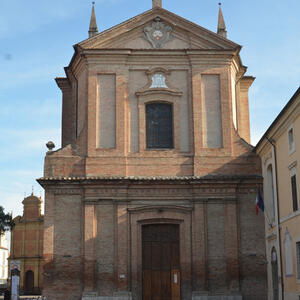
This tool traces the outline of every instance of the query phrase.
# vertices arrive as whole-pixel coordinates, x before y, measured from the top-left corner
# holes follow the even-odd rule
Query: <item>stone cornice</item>
[[[141,91],[137,92],[136,95],[139,96],[154,95],[163,94],[167,94],[173,96],[178,96],[178,97],[182,96],[183,93],[176,90],[167,89],[159,88],[154,88],[152,89],[148,89]]]
[[[24,219],[24,217],[18,216],[13,219],[13,220],[15,223],[16,224],[26,224],[24,223],[28,224],[30,223],[32,224],[39,223],[43,222],[44,218],[44,215],[41,215],[40,217],[33,219]]]
[[[141,176],[106,176],[84,177],[45,177],[37,179],[37,180],[42,186],[46,185],[59,183],[62,184],[75,183],[79,184],[81,183],[85,184],[101,182],[118,182],[122,181],[124,184],[132,182],[139,182],[143,183],[150,182],[165,182],[177,184],[181,182],[188,183],[209,183],[213,182],[214,184],[227,182],[235,183],[239,183],[250,180],[259,181],[262,179],[262,175],[240,175],[217,175],[195,176],[157,176],[153,177]]]
[[[255,77],[251,76],[243,76],[241,79],[241,83],[242,83],[240,87],[241,90],[248,91],[248,90],[255,80]]]
[[[177,61],[180,57],[186,60],[185,64],[188,63],[192,63],[196,65],[206,64],[217,65],[227,65],[236,64],[239,60],[235,59],[238,55],[236,50],[228,49],[152,49],[115,49],[104,48],[100,49],[83,49],[77,50],[70,64],[66,69],[66,73],[71,70],[74,74],[78,74],[79,70],[80,69],[87,64],[93,64],[97,63],[104,64],[127,64],[130,59],[131,64],[137,60],[141,59],[143,64],[148,63],[153,63],[154,58],[157,65],[157,59],[161,59],[166,63],[170,64],[171,62],[175,64],[182,63]],[[235,68],[242,68],[241,71],[243,75],[246,69],[247,68],[238,63]]]
[[[175,28],[180,28],[188,32],[190,32],[206,40],[208,44],[218,47],[236,49],[240,50],[241,46],[209,30],[179,16],[169,11],[162,8],[157,8],[159,9],[149,10],[126,21],[102,32],[94,36],[79,43],[78,45],[83,48],[92,48],[99,45],[99,42],[103,44],[106,40],[110,40],[127,33],[138,27],[143,26],[157,17],[159,17],[165,22]]]
[[[139,213],[147,211],[157,211],[162,212],[166,210],[171,211],[176,211],[184,213],[191,213],[189,212],[193,211],[193,207],[180,206],[168,205],[154,205],[152,206],[144,206],[133,208],[128,208],[127,211],[132,214],[133,213]]]
[[[100,49],[86,49],[80,51],[80,57],[86,57],[98,55],[156,55],[202,55],[214,55],[221,56],[226,55],[231,58],[237,55],[236,50],[228,49],[136,49],[120,48],[116,49],[110,48],[102,48]]]
[[[71,85],[69,79],[67,78],[62,77],[58,77],[56,78],[55,79],[55,80],[58,86],[62,91],[66,90],[71,89]]]
[[[38,260],[43,259],[43,256],[42,255],[30,256],[17,256],[13,255],[9,257],[8,260],[25,260],[23,259],[30,260],[28,259],[36,260],[34,259]]]

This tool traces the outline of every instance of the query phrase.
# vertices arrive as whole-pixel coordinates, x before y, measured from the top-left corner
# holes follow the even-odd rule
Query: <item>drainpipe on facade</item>
[[[280,211],[279,201],[278,184],[278,174],[277,157],[276,144],[274,140],[267,137],[266,136],[267,141],[271,144],[272,148],[272,153],[274,157],[275,171],[275,182],[276,190],[275,188],[276,194],[276,207],[277,213],[276,228],[278,239],[278,247],[279,257],[280,269],[280,273],[281,299],[284,300],[284,287],[283,270],[282,253],[281,232]]]

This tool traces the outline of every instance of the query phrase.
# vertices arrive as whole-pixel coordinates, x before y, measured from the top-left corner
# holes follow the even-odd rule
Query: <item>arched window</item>
[[[25,293],[28,294],[33,294],[34,290],[34,272],[30,270],[28,270],[25,274]]]
[[[284,243],[285,253],[285,267],[286,275],[293,275],[293,263],[292,244],[292,238],[288,230],[288,228],[286,228]]]
[[[169,149],[174,147],[173,136],[173,111],[172,104],[166,103],[150,103],[146,105],[146,145],[148,149]]]
[[[272,218],[274,221],[275,217],[275,199],[274,192],[273,175],[273,171],[272,164],[270,164],[267,168],[267,179],[266,183],[267,183],[266,189],[267,195],[267,200],[269,204],[271,215],[272,213]]]
[[[271,253],[271,257],[272,275],[273,295],[273,299],[276,300],[280,299],[279,298],[279,288],[278,271],[278,264],[277,253],[274,247],[273,248]]]

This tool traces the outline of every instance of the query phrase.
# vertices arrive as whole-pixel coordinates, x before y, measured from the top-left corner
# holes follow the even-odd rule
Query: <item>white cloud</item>
[[[50,1],[30,0],[30,2],[22,0],[8,1],[2,0],[0,4],[0,10],[2,14],[0,18],[0,38],[5,38],[24,33],[32,33],[39,30],[45,26],[52,23],[56,23],[60,21],[78,17],[83,12],[90,12],[91,2],[82,0],[78,1],[68,0],[54,0]],[[97,0],[96,3],[117,3],[122,0]]]
[[[25,158],[30,161],[31,160],[35,161],[40,158],[44,156],[47,150],[45,144],[50,140],[55,143],[58,148],[60,144],[60,129],[49,129],[0,129],[0,136],[7,136],[4,147],[0,148],[0,162],[8,164],[8,162],[16,159],[21,160]]]
[[[19,87],[25,85],[29,83],[33,83],[38,84],[39,82],[53,80],[51,79],[60,76],[64,76],[63,67],[62,63],[49,66],[50,65],[46,65],[44,60],[44,65],[40,66],[32,67],[28,69],[27,65],[21,64],[19,66],[19,72],[13,69],[9,71],[1,69],[0,74],[1,79],[0,84],[1,89],[13,88],[17,86]],[[17,62],[14,63],[17,65]]]
[[[18,1],[2,1],[1,6],[1,11],[7,13],[0,17],[0,38],[2,38],[13,35],[19,33],[24,33],[32,32],[39,29],[42,26],[50,23],[55,20],[66,19],[75,13],[78,9],[78,5],[73,1],[72,5],[69,5],[68,10],[67,7],[63,7],[63,3],[67,3],[72,1],[64,1],[52,0],[51,2],[43,1],[31,0],[30,6],[27,1],[20,0]],[[23,13],[15,13],[18,11]]]

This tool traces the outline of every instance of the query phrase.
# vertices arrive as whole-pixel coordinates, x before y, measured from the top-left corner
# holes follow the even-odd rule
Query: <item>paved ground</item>
[[[41,296],[21,296],[18,298],[25,300],[42,300]],[[0,300],[4,299],[4,297],[2,296],[0,296]]]

